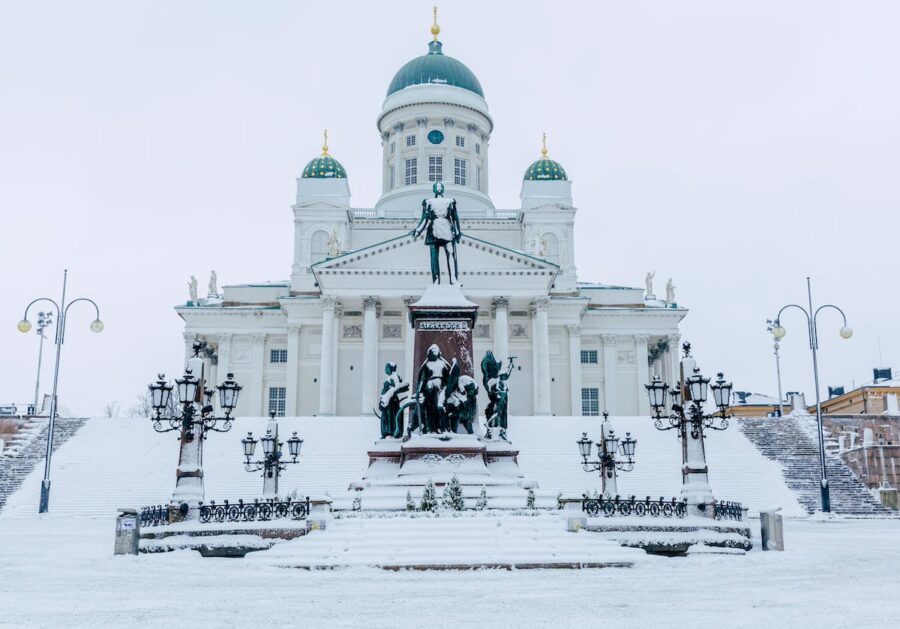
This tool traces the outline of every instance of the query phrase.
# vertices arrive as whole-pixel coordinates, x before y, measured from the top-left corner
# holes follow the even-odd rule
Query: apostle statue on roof
[[[458,284],[457,244],[460,240],[462,235],[455,199],[444,197],[444,184],[436,181],[433,186],[434,198],[422,200],[422,213],[418,224],[410,233],[415,240],[424,232],[426,233],[425,244],[430,247],[431,276],[433,284],[440,284],[440,249],[444,251],[446,258],[448,276],[450,284]]]

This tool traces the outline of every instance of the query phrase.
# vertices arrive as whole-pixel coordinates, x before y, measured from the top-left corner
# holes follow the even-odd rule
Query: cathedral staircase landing
[[[12,439],[0,457],[0,511],[5,505],[7,500],[22,484],[26,476],[43,462],[46,451],[48,418],[30,418]],[[83,418],[57,418],[55,425],[53,451],[55,452],[79,430],[87,420]],[[35,507],[36,509],[39,496],[35,496]]]
[[[817,442],[801,426],[798,418],[789,415],[780,418],[758,417],[738,417],[738,424],[742,433],[753,442],[763,455],[781,464],[785,481],[788,487],[796,493],[798,502],[811,514],[821,510],[820,480],[821,476]],[[843,515],[870,516],[893,516],[893,512],[881,505],[841,459],[832,455],[826,455],[826,469],[829,480],[832,512]]]

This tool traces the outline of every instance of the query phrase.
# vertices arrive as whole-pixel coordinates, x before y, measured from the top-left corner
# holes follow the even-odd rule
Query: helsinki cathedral
[[[377,122],[382,148],[382,194],[371,209],[351,206],[349,174],[326,145],[301,171],[292,209],[294,244],[289,280],[223,286],[221,293],[211,280],[209,297],[193,299],[175,309],[184,321],[186,346],[198,338],[204,341],[213,383],[231,373],[244,387],[237,415],[370,416],[377,407],[385,362],[395,362],[404,381],[414,380],[413,336],[407,309],[432,282],[426,247],[410,235],[435,182],[444,182],[445,196],[456,199],[463,236],[458,246],[459,283],[466,298],[480,307],[473,334],[476,366],[488,349],[505,362],[514,357],[509,410],[511,415],[630,415],[650,413],[644,386],[655,373],[673,383],[678,363],[679,323],[687,311],[676,304],[670,288],[666,300],[654,297],[648,275],[645,289],[582,281],[575,268],[574,229],[576,215],[571,181],[562,165],[549,157],[545,142],[539,158],[524,169],[519,208],[496,208],[490,196],[490,148],[494,124],[481,83],[468,67],[444,52],[436,19],[425,53],[402,66],[391,79]],[[488,402],[484,391],[479,391],[479,410]]]

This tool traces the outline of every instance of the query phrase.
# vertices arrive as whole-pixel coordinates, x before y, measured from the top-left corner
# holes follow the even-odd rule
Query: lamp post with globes
[[[39,512],[43,513],[47,512],[49,507],[50,479],[50,469],[52,453],[54,432],[58,406],[57,396],[61,351],[65,336],[68,311],[71,306],[78,302],[88,302],[95,308],[95,318],[90,325],[91,332],[101,333],[104,327],[99,317],[99,308],[93,300],[82,297],[66,302],[67,270],[64,270],[64,274],[61,299],[59,303],[47,297],[38,298],[29,303],[26,307],[23,318],[17,325],[18,330],[23,333],[29,332],[32,328],[32,324],[28,318],[29,309],[37,302],[44,301],[52,303],[56,310],[56,322],[55,337],[56,351],[50,411],[48,427],[44,474],[42,479]],[[39,327],[41,322],[39,317]]]
[[[287,441],[288,449],[291,457],[290,461],[282,460],[283,454],[282,448],[284,444],[279,438],[276,414],[273,410],[270,414],[270,421],[265,435],[258,440],[253,437],[252,432],[248,432],[246,438],[241,440],[245,459],[245,469],[249,472],[263,471],[263,497],[268,498],[277,497],[280,472],[286,470],[287,464],[296,464],[303,442],[297,435],[296,430]],[[263,456],[261,460],[251,461],[258,443],[262,444]]]
[[[780,356],[779,351],[780,347],[780,343],[778,338],[773,337],[773,348],[775,357],[776,365],[777,384],[779,401],[779,417],[783,417],[784,413],[784,401],[780,369]],[[775,324],[772,320],[767,320],[767,331],[773,332]]]
[[[225,381],[214,390],[205,386],[204,360],[198,355],[203,346],[198,340],[193,344],[194,356],[188,360],[184,375],[173,384],[167,384],[163,374],[159,374],[157,382],[148,385],[154,412],[153,427],[157,432],[179,431],[180,446],[179,463],[176,472],[176,485],[169,507],[169,521],[179,521],[196,516],[196,510],[203,498],[202,444],[209,431],[226,432],[230,430],[233,419],[231,415],[237,404],[242,387],[234,381],[233,374],[229,373]],[[168,408],[172,392],[176,389],[181,411],[181,415],[162,416]],[[217,389],[219,396],[219,405],[225,416],[215,417],[213,401]]]
[[[645,385],[651,407],[655,414],[655,427],[659,430],[678,429],[682,447],[683,464],[682,469],[683,483],[681,495],[687,502],[689,515],[714,518],[716,509],[706,509],[716,504],[709,484],[704,442],[706,430],[725,430],[729,426],[727,412],[731,402],[732,384],[725,381],[722,373],[717,373],[717,380],[710,386],[710,378],[703,376],[690,353],[690,344],[685,343],[683,347],[685,355],[681,362],[682,374],[692,373],[681,382],[671,388],[655,374],[651,384]],[[712,414],[704,413],[703,405],[707,401],[710,388],[718,411]],[[671,394],[671,407],[667,399]]]
[[[50,312],[39,311],[36,326],[36,334],[40,337],[39,346],[39,354],[37,366],[34,400],[32,407],[32,414],[37,414],[38,409],[40,378],[41,374],[43,346],[46,337],[43,331],[53,323],[52,319],[53,314]]]
[[[816,404],[816,413],[821,473],[821,496],[823,512],[830,512],[830,492],[826,466],[824,439],[824,431],[821,410],[817,356],[818,343],[817,330],[817,318],[822,310],[830,308],[842,314],[843,324],[839,331],[840,336],[845,339],[849,339],[853,334],[852,330],[847,324],[846,314],[838,307],[832,304],[826,304],[814,309],[812,300],[810,278],[807,276],[808,310],[798,304],[789,304],[781,308],[774,320],[771,332],[776,341],[780,341],[786,334],[786,330],[781,324],[780,319],[783,312],[790,308],[795,308],[803,312],[807,320],[809,344],[812,355]]]
[[[615,434],[611,424],[608,420],[608,413],[604,411],[600,439],[597,443],[597,459],[593,461],[588,461],[592,450],[593,442],[587,437],[587,433],[583,433],[582,438],[577,442],[583,463],[583,468],[586,472],[599,471],[601,476],[602,492],[604,496],[611,499],[617,497],[617,471],[632,471],[634,466],[634,456],[636,445],[636,440],[632,438],[629,431],[623,441]],[[625,460],[617,460],[617,452],[621,453]]]

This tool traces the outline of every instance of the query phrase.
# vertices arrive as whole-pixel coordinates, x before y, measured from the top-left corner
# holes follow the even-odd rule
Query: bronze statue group
[[[438,345],[433,344],[428,349],[426,358],[419,368],[414,391],[409,395],[410,388],[397,373],[397,364],[389,361],[385,366],[385,377],[376,414],[380,418],[382,438],[402,438],[404,434],[404,413],[409,408],[409,420],[406,432],[407,439],[416,431],[422,434],[431,433],[449,435],[460,432],[460,426],[468,434],[474,434],[474,427],[477,417],[477,401],[478,385],[472,376],[462,374],[459,362],[454,357],[450,363],[444,358]],[[492,438],[492,431],[497,429],[499,438],[505,440],[508,421],[508,380],[512,372],[515,357],[510,357],[506,368],[488,350],[481,363],[483,385],[489,399],[485,415],[487,422],[486,438]]]

